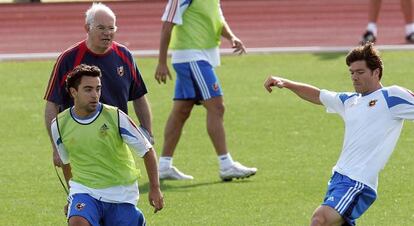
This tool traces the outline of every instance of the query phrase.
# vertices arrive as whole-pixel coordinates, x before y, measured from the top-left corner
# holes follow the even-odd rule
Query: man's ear
[[[88,33],[90,30],[90,25],[89,24],[85,24],[84,27],[85,31]]]
[[[377,68],[373,70],[373,75],[377,77],[379,80],[380,70],[381,69]]]
[[[70,96],[73,98],[75,98],[77,94],[77,90],[75,88],[71,87],[69,89]]]

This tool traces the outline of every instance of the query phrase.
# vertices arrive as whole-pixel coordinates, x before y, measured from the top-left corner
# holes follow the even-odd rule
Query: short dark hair
[[[69,88],[73,87],[77,90],[79,86],[81,79],[84,76],[97,77],[102,77],[101,70],[96,66],[92,66],[84,64],[79,64],[81,65],[76,66],[68,75],[65,81],[66,83],[66,88],[69,93]]]
[[[346,57],[346,63],[349,67],[352,62],[363,60],[366,62],[368,68],[373,71],[374,70],[378,68],[380,71],[379,75],[379,79],[381,79],[382,75],[383,67],[383,63],[378,50],[374,48],[373,43],[367,42],[369,43],[367,43],[356,48],[350,51]]]

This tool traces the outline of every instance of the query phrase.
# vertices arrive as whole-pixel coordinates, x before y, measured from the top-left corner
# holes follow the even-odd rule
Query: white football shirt
[[[394,149],[400,134],[403,124],[404,119],[414,120],[414,94],[404,88],[396,86],[382,88],[364,96],[356,93],[338,93],[325,90],[321,90],[320,95],[320,100],[327,109],[328,113],[338,113],[343,119],[345,123],[345,131],[343,147],[339,158],[333,170],[365,184],[376,191],[378,183],[378,175],[385,165]]]

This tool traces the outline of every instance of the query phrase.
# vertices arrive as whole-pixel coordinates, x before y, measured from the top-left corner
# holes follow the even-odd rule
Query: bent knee
[[[176,108],[172,113],[175,117],[181,120],[185,120],[188,119],[191,113],[192,108]]]
[[[315,211],[312,216],[311,221],[311,226],[331,226],[342,225],[343,221],[343,219],[333,208],[326,206],[322,206],[315,210]]]
[[[326,225],[327,220],[326,219],[322,214],[314,213],[311,219],[311,226],[321,226]]]
[[[207,109],[208,112],[213,114],[223,116],[225,111],[225,107],[223,103],[218,103],[216,104],[212,105],[214,106],[209,106]]]

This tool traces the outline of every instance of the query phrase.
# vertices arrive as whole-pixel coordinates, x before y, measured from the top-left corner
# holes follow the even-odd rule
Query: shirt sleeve
[[[169,0],[167,4],[163,15],[161,20],[165,22],[169,22],[180,25],[183,23],[182,20],[182,16],[185,11],[191,3],[192,0]]]
[[[322,90],[321,89],[319,98],[322,103],[326,108],[328,113],[337,113],[341,115],[342,116],[344,115],[345,109],[344,104],[345,100],[352,96],[353,95],[351,95],[347,93],[339,93],[326,90]]]
[[[120,130],[121,136],[124,142],[141,157],[142,157],[153,147],[150,143],[145,137],[142,132],[135,124],[130,117],[120,110],[119,109]]]
[[[69,156],[62,142],[62,140],[59,133],[57,125],[56,119],[55,117],[52,121],[51,127],[51,131],[53,142],[56,148],[61,159],[63,164],[68,164],[70,163],[69,158]]]
[[[141,97],[147,93],[148,92],[145,84],[140,71],[132,56],[133,55],[130,55],[131,61],[132,63],[133,61],[134,69],[131,70],[135,70],[136,77],[130,86],[130,91],[128,99],[129,101],[137,99]]]
[[[387,104],[392,116],[395,118],[401,119],[414,120],[414,93],[411,91],[402,87],[397,86],[393,86],[388,89],[384,91],[383,92],[384,96],[386,100]]]
[[[50,101],[59,105],[67,105],[67,104],[71,99],[68,93],[66,92],[65,87],[65,81],[66,75],[70,72],[70,68],[68,67],[67,62],[68,60],[66,54],[61,54],[63,55],[59,56],[55,64],[49,80],[49,81],[44,97],[44,99]]]

